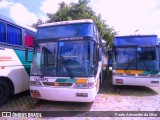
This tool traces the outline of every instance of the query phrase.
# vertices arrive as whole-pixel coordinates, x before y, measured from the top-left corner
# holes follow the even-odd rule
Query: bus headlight
[[[76,83],[76,88],[84,89],[87,88],[85,89],[89,88],[93,88],[94,86],[94,82],[89,82],[91,83]]]
[[[76,79],[75,88],[82,89],[86,89],[95,87],[94,86],[94,82],[88,82],[88,80],[86,79]]]
[[[42,84],[38,81],[30,81],[30,85],[33,86],[41,86]]]

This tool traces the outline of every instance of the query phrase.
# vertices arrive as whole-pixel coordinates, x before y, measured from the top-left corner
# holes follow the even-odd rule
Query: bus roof
[[[16,25],[23,28],[27,29],[33,32],[36,32],[36,29],[29,27],[29,26],[17,24],[14,20],[1,14],[0,15],[0,20],[1,20],[5,22],[9,22],[11,24]]]
[[[158,39],[157,35],[129,35],[127,36],[115,36],[114,39],[114,45],[116,46],[131,45],[158,45],[159,43],[158,44]]]
[[[150,36],[157,37],[157,35],[153,35],[155,34],[151,35],[116,35],[115,38],[121,37],[119,38],[124,37],[124,38],[127,37],[148,37],[146,36],[150,37],[148,36],[152,37]]]
[[[71,24],[82,23],[93,23],[95,22],[91,19],[80,19],[82,20],[77,20],[63,21],[51,23],[42,24],[37,27],[40,27],[52,26],[63,25]]]

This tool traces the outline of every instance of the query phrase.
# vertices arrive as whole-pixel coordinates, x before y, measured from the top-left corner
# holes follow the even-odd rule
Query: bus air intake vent
[[[67,83],[55,82],[43,82],[44,85],[49,86],[57,86],[55,87],[61,86],[65,86],[69,87],[72,86],[73,83]]]

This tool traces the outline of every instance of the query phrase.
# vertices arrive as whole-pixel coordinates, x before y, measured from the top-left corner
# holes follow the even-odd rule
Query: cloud
[[[70,4],[72,2],[76,2],[79,0],[64,0],[66,1],[62,0],[45,0],[41,2],[41,4],[40,8],[42,12],[47,13],[54,13],[58,10],[59,4],[59,3],[64,2],[67,4]]]
[[[30,12],[26,7],[19,3],[15,3],[14,5],[10,7],[10,14],[11,18],[17,22],[17,23],[21,23],[27,25],[33,25],[31,24],[36,23],[38,18],[37,17],[34,13]]]
[[[9,12],[9,17],[15,21],[17,23],[24,25],[33,25],[31,24],[36,23],[38,18],[37,18],[36,14],[33,13],[29,11],[26,7],[19,3],[9,1],[5,0],[1,0],[3,1],[0,1],[0,7],[1,11],[3,9],[7,9]]]
[[[5,0],[0,0],[0,9],[3,9],[8,8],[13,5],[13,3]]]
[[[160,4],[160,0],[99,0],[98,2],[92,1],[91,0],[91,5],[94,11],[101,14],[103,19],[105,19],[107,24],[114,27],[115,29],[115,30],[119,31],[119,34],[133,34],[134,31],[138,29],[140,34],[151,34],[155,32],[154,28],[160,25],[159,18],[160,20],[160,12],[157,7],[158,4]],[[155,28],[158,29],[160,28]]]

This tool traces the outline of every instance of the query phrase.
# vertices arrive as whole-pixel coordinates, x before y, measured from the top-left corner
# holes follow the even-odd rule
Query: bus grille
[[[69,87],[73,85],[73,83],[66,83],[54,82],[43,82],[44,85],[49,86],[65,86]]]

